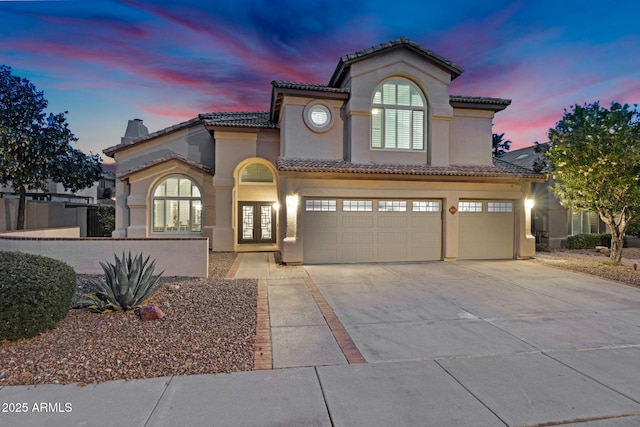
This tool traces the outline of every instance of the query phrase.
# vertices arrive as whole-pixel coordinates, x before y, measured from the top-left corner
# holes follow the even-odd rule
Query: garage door
[[[467,201],[460,201],[458,206],[459,222],[459,250],[458,259],[514,259],[514,238],[515,234],[514,217],[514,205],[512,201],[502,201],[471,200]]]
[[[303,243],[304,263],[380,262],[440,260],[441,256],[442,238],[441,200],[387,200],[365,199],[328,199],[306,199],[304,208]]]

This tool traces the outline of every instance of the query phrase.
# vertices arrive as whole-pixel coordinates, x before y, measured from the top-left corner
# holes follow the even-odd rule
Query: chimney
[[[145,136],[149,134],[148,128],[143,124],[143,120],[139,119],[128,120],[127,128],[124,137],[121,138],[121,143],[125,143],[141,137]]]

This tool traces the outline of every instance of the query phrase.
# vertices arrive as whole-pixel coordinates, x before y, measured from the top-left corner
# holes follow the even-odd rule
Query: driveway
[[[640,290],[584,275],[551,268],[524,261],[461,261],[452,263],[435,263],[307,266],[305,270],[330,305],[368,365],[331,366],[316,368],[336,425],[364,425],[362,416],[373,425],[398,424],[398,411],[390,410],[394,405],[410,409],[404,413],[401,425],[455,425],[463,418],[462,425],[496,425],[522,426],[562,423],[589,426],[638,426],[640,420]]]
[[[563,351],[640,346],[640,290],[580,274],[575,274],[523,261],[460,261],[453,263],[435,263],[372,265],[306,266],[306,270],[333,309],[367,362],[377,362],[472,356],[483,356],[556,351]]]

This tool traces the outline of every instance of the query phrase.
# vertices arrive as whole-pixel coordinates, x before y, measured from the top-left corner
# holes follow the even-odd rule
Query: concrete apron
[[[354,363],[364,363],[364,359],[355,346],[336,315],[303,267],[299,266],[282,266],[275,264],[274,253],[245,253],[239,255],[239,259],[227,278],[259,279],[258,305],[259,321],[261,313],[267,314],[266,326],[258,327],[256,350],[256,369],[262,369],[318,366]]]

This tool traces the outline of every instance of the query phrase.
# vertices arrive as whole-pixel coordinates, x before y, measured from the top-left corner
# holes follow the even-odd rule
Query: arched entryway
[[[251,158],[239,164],[235,171],[234,206],[234,227],[236,232],[235,243],[236,251],[248,251],[271,250],[277,249],[278,237],[278,186],[276,170],[270,162],[259,158]]]

